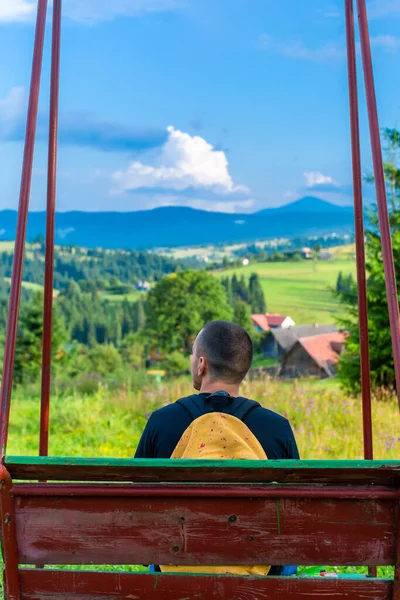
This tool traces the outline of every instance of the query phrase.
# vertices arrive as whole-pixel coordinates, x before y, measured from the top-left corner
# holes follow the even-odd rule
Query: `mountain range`
[[[186,246],[235,242],[242,242],[281,237],[289,238],[297,236],[331,233],[344,233],[353,231],[353,208],[335,205],[314,197],[306,197],[278,208],[271,208],[250,214],[233,214],[203,211],[185,207],[166,207],[134,212],[65,212],[56,214],[56,243],[89,247],[139,249],[161,247]],[[18,211],[4,210],[0,212],[0,240],[14,240]],[[30,212],[28,222],[27,240],[31,241],[39,235],[44,235],[46,216],[44,212]]]

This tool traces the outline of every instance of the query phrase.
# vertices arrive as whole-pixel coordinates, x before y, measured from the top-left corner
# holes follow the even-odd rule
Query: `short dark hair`
[[[230,383],[240,383],[244,378],[250,369],[253,358],[253,343],[248,333],[241,327],[233,323],[225,321],[214,321],[205,325],[199,334],[197,342],[198,348],[196,353],[204,355],[208,362],[211,377]]]

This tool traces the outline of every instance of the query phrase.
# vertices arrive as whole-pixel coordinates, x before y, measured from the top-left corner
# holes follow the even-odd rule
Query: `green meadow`
[[[235,274],[240,278],[243,274],[247,280],[252,273],[257,273],[260,277],[267,303],[268,312],[290,315],[297,324],[330,323],[343,314],[343,308],[334,296],[331,289],[335,287],[339,272],[355,275],[356,269],[355,261],[347,257],[340,257],[331,261],[314,261],[263,263],[217,272],[216,277],[230,277]]]
[[[64,456],[133,457],[144,426],[152,411],[192,392],[189,378],[182,378],[160,384],[149,382],[139,385],[130,385],[128,380],[123,388],[113,391],[100,384],[97,392],[87,395],[76,393],[65,395],[55,392],[52,397],[51,412],[50,454]],[[348,396],[340,389],[337,380],[323,381],[298,381],[285,383],[266,379],[245,383],[242,391],[246,395],[257,400],[264,406],[286,416],[291,422],[297,438],[302,459],[358,459],[363,457],[361,399]],[[38,442],[40,397],[37,389],[16,389],[12,405],[8,454],[37,454]],[[400,455],[399,414],[396,399],[388,396],[385,401],[374,399],[373,406],[374,417],[375,457],[379,459],[398,459]]]

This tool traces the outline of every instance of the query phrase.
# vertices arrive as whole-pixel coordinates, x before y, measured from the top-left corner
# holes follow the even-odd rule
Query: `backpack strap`
[[[241,421],[243,421],[246,416],[254,409],[261,406],[258,402],[242,397],[238,397],[236,400],[238,403],[232,415]]]
[[[200,406],[198,402],[198,398],[196,394],[191,396],[185,397],[178,400],[177,402],[189,415],[192,421],[193,421],[200,417],[204,415],[204,410]]]
[[[204,406],[199,400],[198,395],[192,395],[178,400],[177,402],[189,415],[192,421],[193,421],[202,416],[208,412],[213,412],[213,410],[204,412]],[[231,414],[241,421],[254,409],[261,406],[258,402],[243,397],[233,398],[236,405],[233,411],[226,414]],[[215,393],[216,396],[221,394]]]

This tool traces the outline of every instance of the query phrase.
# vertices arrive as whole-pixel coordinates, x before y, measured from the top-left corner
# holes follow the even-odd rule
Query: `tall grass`
[[[111,391],[102,386],[94,395],[81,396],[76,393],[53,396],[51,406],[50,454],[69,456],[133,457],[145,424],[152,411],[192,392],[189,380],[184,378],[157,386],[147,385],[140,389],[132,389],[128,386],[118,391]],[[363,457],[361,399],[347,396],[334,381],[322,382],[300,382],[287,383],[266,380],[258,382],[246,382],[241,393],[260,402],[263,406],[284,415],[290,420],[296,436],[302,458],[317,459],[357,459]],[[19,389],[13,398],[8,454],[38,454],[39,409],[39,392]],[[400,459],[400,418],[395,397],[389,397],[384,401],[373,400],[373,414],[375,457],[381,459]]]

